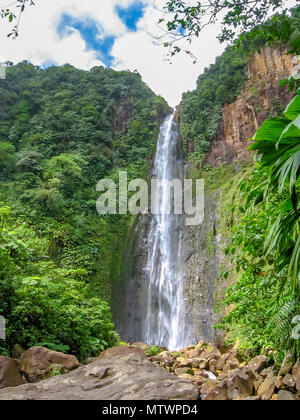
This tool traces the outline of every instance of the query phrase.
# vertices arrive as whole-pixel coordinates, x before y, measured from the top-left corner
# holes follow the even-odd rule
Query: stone
[[[10,358],[8,358],[4,356],[0,356],[0,389],[10,387],[15,387],[26,383],[26,382],[22,376],[19,369],[19,364],[18,360]]]
[[[85,359],[84,364],[86,365],[91,363],[95,361],[96,360],[98,359],[95,357],[89,357]]]
[[[194,373],[192,369],[188,367],[179,367],[181,368],[176,368],[174,371],[176,375],[181,375],[186,374],[193,375]]]
[[[109,358],[116,356],[120,356],[132,354],[138,354],[142,356],[140,357],[144,357],[145,353],[144,352],[141,348],[136,347],[122,346],[115,346],[106,350],[99,355],[98,359],[102,359]],[[155,355],[155,359],[159,361],[159,357]]]
[[[209,371],[213,373],[217,372],[216,371],[217,360],[213,359],[212,358],[209,362]]]
[[[216,380],[210,379],[208,379],[200,389],[201,394],[203,395],[207,395],[210,391],[212,389],[217,385],[215,384],[219,384],[220,382]]]
[[[290,350],[288,351],[287,351],[284,359],[280,370],[279,372],[279,376],[283,376],[290,372],[293,366],[294,362],[294,358],[293,354]]]
[[[298,400],[298,399],[295,395],[290,392],[286,390],[280,390],[278,393],[278,398],[276,399],[281,400]]]
[[[206,346],[207,346],[207,342],[204,340],[200,340],[202,341],[199,341],[195,347],[195,348],[200,349]]]
[[[271,373],[272,373],[273,370],[272,367],[268,367],[270,368],[263,369],[260,374],[260,377],[261,375],[264,379],[265,378]]]
[[[239,394],[239,396],[244,397],[251,396],[253,392],[254,387],[254,383],[256,380],[254,373],[250,370],[246,368],[238,368],[231,372],[229,380],[231,380],[235,386]]]
[[[226,361],[225,366],[223,368],[224,372],[230,371],[240,367],[240,364],[237,358],[233,357],[229,357]]]
[[[225,382],[217,384],[216,383],[215,387],[211,388],[204,398],[204,400],[212,400],[210,401],[217,400],[227,400],[227,386]]]
[[[275,383],[274,385],[275,379],[272,371],[264,380],[262,384],[260,386],[257,391],[257,394],[262,398],[271,399],[272,396],[275,390]]]
[[[277,376],[274,381],[274,384],[277,389],[280,389],[282,387],[283,377],[281,376]]]
[[[219,359],[216,366],[216,370],[218,370],[222,371],[225,365],[226,361],[224,357],[222,355],[221,359]]]
[[[25,350],[20,344],[16,344],[13,346],[12,353],[12,357],[15,359],[20,359],[22,355],[25,351]]]
[[[295,383],[295,382],[291,374],[286,374],[283,379],[282,384],[289,388],[294,388],[296,384]]]
[[[188,358],[182,357],[177,357],[176,360],[177,363],[176,363],[178,367],[192,367],[192,361],[187,359]]]
[[[136,342],[129,345],[132,347],[142,348],[141,349],[143,350],[147,350],[149,347],[150,346],[142,342]]]
[[[248,368],[254,372],[259,373],[265,368],[267,360],[267,358],[265,355],[261,355],[254,358],[249,362],[248,367]]]
[[[5,389],[0,391],[0,400],[115,400],[198,400],[199,392],[196,386],[191,382],[177,377],[160,368],[155,366],[143,355],[136,353],[130,354],[101,358],[86,366],[80,367],[67,374],[47,379],[35,384],[29,384],[14,388]]]
[[[63,366],[59,364],[53,364],[48,368],[43,377],[43,379],[47,379],[54,376],[65,374],[65,371]]]
[[[209,346],[206,350],[201,353],[201,357],[207,360],[214,359],[219,360],[221,357],[222,356],[220,351],[218,348],[211,346]]]
[[[292,371],[292,375],[294,382],[295,380],[295,385],[298,392],[299,394],[300,392],[300,360],[299,358],[293,367]]]
[[[65,373],[69,372],[74,369],[78,368],[80,365],[76,357],[72,355],[65,354],[60,352],[53,351],[43,347],[32,347],[22,354],[20,361],[20,371],[25,374],[26,379],[31,383],[36,382],[42,379],[49,367],[54,364],[62,365]]]
[[[186,353],[187,357],[187,358],[191,359],[192,358],[196,358],[200,355],[201,351],[200,349],[194,349],[192,350],[191,350]]]

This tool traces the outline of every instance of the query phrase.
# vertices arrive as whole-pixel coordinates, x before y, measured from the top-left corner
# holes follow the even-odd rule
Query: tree
[[[35,4],[33,0],[16,0],[15,2],[11,4],[11,5],[15,4],[14,9],[10,9],[9,7],[10,5],[1,9],[0,10],[0,17],[3,18],[7,18],[9,22],[11,22],[16,21],[16,25],[12,28],[12,30],[8,35],[8,37],[12,36],[14,38],[18,37],[19,33],[18,32],[22,14],[24,11],[27,4],[31,5]]]
[[[0,173],[2,172],[6,173],[10,171],[14,167],[15,161],[15,148],[11,143],[7,142],[0,142]]]
[[[182,0],[168,0],[164,10],[166,17],[160,19],[159,23],[165,22],[167,31],[163,37],[169,39],[164,45],[170,48],[171,56],[182,50],[178,45],[179,40],[186,39],[190,43],[194,37],[198,37],[205,27],[216,23],[218,19],[221,19],[221,32],[218,37],[221,42],[226,41],[231,41],[243,32],[249,30],[262,23],[273,13],[281,8],[285,10],[284,6],[287,0],[224,0],[198,1],[191,5],[190,3]],[[188,50],[187,53],[191,54]]]

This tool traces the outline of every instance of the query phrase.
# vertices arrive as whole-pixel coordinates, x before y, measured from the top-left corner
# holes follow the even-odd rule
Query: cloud
[[[138,21],[142,18],[144,14],[145,5],[143,2],[137,1],[133,1],[135,2],[130,5],[124,6],[117,4],[116,3],[115,10],[119,17],[129,30],[136,31],[137,29],[137,25]]]
[[[86,44],[85,51],[94,51],[95,57],[102,61],[107,66],[111,66],[113,59],[110,53],[116,38],[115,36],[106,36],[101,24],[88,16],[84,15],[78,18],[64,12],[60,17],[57,27],[57,32],[61,40],[62,39],[67,38],[78,30],[80,35]]]
[[[7,39],[6,35],[9,31],[10,27],[2,21],[0,27],[0,62],[9,60],[15,63],[25,60],[44,67],[55,64],[60,65],[68,63],[82,69],[89,69],[98,65],[110,66],[118,70],[126,69],[139,71],[143,79],[156,93],[161,95],[173,106],[179,103],[182,93],[195,87],[197,78],[204,68],[214,61],[215,56],[222,52],[224,47],[219,45],[216,39],[218,27],[211,26],[200,39],[196,39],[191,48],[198,58],[197,64],[193,65],[192,60],[183,53],[175,57],[172,64],[166,61],[166,50],[156,39],[163,34],[157,23],[162,14],[159,6],[165,5],[165,0],[155,0],[158,7],[154,7],[154,0],[50,0],[38,0],[35,6],[27,8],[21,21],[19,38],[15,40]]]

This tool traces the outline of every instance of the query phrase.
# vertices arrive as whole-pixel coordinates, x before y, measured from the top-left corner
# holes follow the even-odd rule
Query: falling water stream
[[[158,193],[158,214],[151,216],[150,227],[147,240],[147,260],[145,272],[148,283],[146,318],[144,325],[145,330],[142,334],[147,343],[164,346],[171,350],[176,350],[184,347],[186,339],[184,335],[185,331],[184,312],[184,266],[181,255],[183,216],[179,214],[174,214],[173,194],[167,194],[167,184],[164,180],[183,179],[183,171],[181,145],[181,137],[173,114],[167,117],[161,127],[157,145],[156,155],[152,177],[163,181]],[[171,212],[167,214],[170,205]]]

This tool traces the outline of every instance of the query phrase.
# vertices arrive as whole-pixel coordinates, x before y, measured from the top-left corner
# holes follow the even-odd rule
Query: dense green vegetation
[[[222,106],[227,103],[232,103],[240,93],[247,79],[246,68],[248,56],[264,45],[271,45],[288,46],[290,52],[300,53],[299,29],[300,25],[300,6],[291,11],[291,17],[287,14],[277,15],[261,26],[255,28],[251,31],[242,35],[233,47],[228,47],[224,53],[216,59],[216,63],[205,69],[203,74],[198,78],[196,90],[184,94],[179,110],[182,136],[185,144],[189,141],[194,142],[194,153],[189,155],[189,159],[196,164],[201,165],[205,153],[209,151],[211,142],[215,137],[219,123],[222,117]]]
[[[149,166],[148,159],[153,153],[161,119],[169,112],[168,105],[145,85],[137,73],[119,72],[97,67],[88,72],[79,70],[69,65],[43,70],[25,62],[7,68],[7,79],[0,82],[0,180],[1,230],[0,313],[7,321],[7,340],[0,343],[8,352],[16,341],[25,347],[46,342],[48,347],[67,350],[81,357],[94,354],[116,341],[108,305],[111,283],[119,279],[126,236],[131,221],[129,216],[99,216],[96,211],[96,183],[105,176],[116,178],[118,170],[126,168],[129,177],[145,177]]]
[[[300,53],[300,7],[296,7],[290,14],[277,15],[264,24],[242,35],[232,48],[227,48],[223,55],[199,77],[196,91],[185,94],[179,111],[182,132],[185,142],[192,141],[196,151],[187,156],[192,163],[190,174],[206,178],[206,191],[210,194],[223,188],[221,200],[222,216],[221,229],[229,244],[225,249],[226,259],[225,270],[221,270],[221,284],[231,282],[225,301],[230,311],[218,326],[226,331],[228,342],[234,343],[238,340],[241,348],[250,357],[263,352],[268,346],[273,349],[272,355],[276,362],[281,362],[287,350],[293,350],[296,356],[300,354],[300,340],[293,336],[300,311],[300,179],[300,90],[286,109],[264,122],[255,135],[253,145],[249,148],[258,152],[255,167],[244,168],[239,175],[230,174],[232,168],[220,162],[217,169],[203,163],[219,124],[223,105],[234,101],[244,85],[247,57],[264,45],[288,47],[289,53]],[[296,92],[297,81],[292,78],[282,81],[281,85],[288,83],[291,91]],[[224,300],[221,305],[224,312]]]
[[[237,209],[233,208],[233,212],[240,212],[239,223],[233,229],[232,246],[225,252],[231,256],[238,272],[242,273],[238,282],[232,285],[227,293],[227,304],[234,304],[234,309],[223,319],[223,327],[229,328],[229,337],[234,341],[238,338],[246,350],[250,350],[252,354],[261,351],[270,346],[277,351],[276,359],[281,362],[286,350],[291,349],[299,356],[300,352],[300,342],[292,333],[297,321],[295,317],[300,314],[300,226],[299,221],[300,211],[300,127],[299,123],[300,107],[300,89],[298,93],[285,110],[283,118],[272,118],[263,123],[254,138],[255,142],[250,148],[258,151],[258,160],[254,169],[240,184],[242,202]]]

